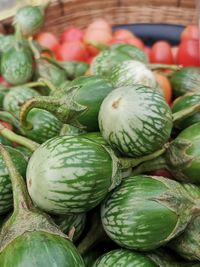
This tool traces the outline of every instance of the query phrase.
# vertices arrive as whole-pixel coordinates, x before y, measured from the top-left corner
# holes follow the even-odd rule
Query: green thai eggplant
[[[170,80],[172,86],[174,97],[176,97],[186,94],[184,93],[195,92],[200,92],[200,67],[183,67],[183,68],[179,70],[174,72],[171,77]]]
[[[145,86],[152,87],[155,91],[157,84],[156,79],[154,74],[153,73],[144,63],[134,60],[127,60],[125,61],[117,64],[113,67],[109,73],[109,79],[112,83],[115,88],[121,87],[124,86],[131,86],[135,84],[142,84]]]
[[[184,231],[196,214],[200,214],[200,198],[194,198],[192,191],[197,190],[200,192],[199,188],[192,185],[187,185],[187,190],[183,184],[162,177],[139,175],[137,176],[131,176],[123,180],[120,186],[118,187],[103,201],[101,211],[102,224],[106,232],[111,239],[119,245],[126,248],[147,251],[160,247],[167,243],[174,238],[179,235]]]
[[[145,162],[140,165],[133,170],[133,174],[146,173],[144,172],[155,170],[162,168],[167,169],[173,176],[177,180],[187,182],[189,183],[200,184],[200,178],[199,174],[200,170],[200,166],[199,162],[200,158],[200,152],[199,148],[200,144],[200,121],[190,126],[185,129],[180,133],[178,135],[168,146],[166,150],[162,155],[147,162]]]
[[[16,170],[8,152],[1,146],[0,149],[2,155],[5,161],[11,178],[13,191],[14,205],[14,212],[5,223],[1,231],[0,238],[0,266],[9,267],[7,266],[18,267],[26,266],[33,267],[84,267],[84,262],[73,244],[56,226],[47,215],[36,209],[33,205],[29,196],[24,182],[21,176]]]
[[[196,104],[200,103],[200,90],[198,94],[198,92],[194,93],[190,93],[184,94],[185,95],[179,97],[173,102],[172,109],[172,113],[178,112],[185,109],[187,107],[191,107],[195,104]],[[191,115],[192,116],[187,117],[179,122],[179,121],[174,125],[176,128],[183,129],[195,123],[200,122],[200,112],[197,112]]]
[[[93,267],[113,267],[117,266],[124,267],[128,267],[126,266],[133,267],[135,266],[140,267],[157,267],[158,265],[154,263],[151,259],[144,255],[138,252],[126,250],[124,249],[117,249],[112,251],[111,251],[99,257],[92,266]]]
[[[144,85],[137,84],[125,87],[120,87],[114,90],[106,96],[101,105],[99,113],[99,125],[102,135],[109,145],[124,155],[131,157],[137,157],[150,154],[161,148],[168,140],[170,136],[172,128],[172,114],[170,108],[161,94]]]
[[[145,63],[147,62],[147,58],[145,54],[144,54],[142,50],[134,46],[125,44],[117,44],[119,45],[115,45],[109,49],[101,52],[94,59],[91,64],[91,68],[92,74],[97,75],[104,77],[109,77],[110,72],[113,66],[114,66],[118,63],[121,63],[127,60],[137,60]]]
[[[31,36],[39,32],[44,23],[44,10],[42,7],[36,6],[26,5],[17,10],[17,11],[14,17],[14,23],[17,28],[18,26],[20,30],[24,36]]]
[[[21,42],[19,41],[15,41],[12,46],[3,52],[1,56],[1,73],[5,80],[9,83],[13,85],[18,85],[23,84],[31,80],[32,77],[34,72],[33,66],[33,62],[31,50]]]

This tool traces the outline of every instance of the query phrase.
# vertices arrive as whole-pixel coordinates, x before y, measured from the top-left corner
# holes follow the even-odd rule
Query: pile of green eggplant
[[[26,6],[18,10],[13,22],[15,30],[14,34],[0,37],[0,54],[1,64],[0,73],[8,85],[0,85],[0,250],[0,267],[193,267],[200,267],[200,68],[150,64],[143,51],[131,45],[119,44],[104,48],[91,63],[91,75],[84,75],[90,65],[80,62],[59,62],[55,58],[42,56],[46,49],[40,46],[32,37],[40,30],[44,22],[44,11],[42,7]],[[171,69],[170,78],[174,101],[170,108],[152,70],[156,69]],[[157,175],[160,170],[165,170],[166,176]]]

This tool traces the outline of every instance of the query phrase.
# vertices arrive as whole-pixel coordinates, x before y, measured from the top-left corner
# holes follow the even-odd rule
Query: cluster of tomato
[[[125,43],[134,45],[142,49],[148,54],[151,63],[180,64],[184,66],[200,66],[199,45],[199,35],[200,33],[197,25],[190,25],[185,28],[181,34],[180,39],[181,41],[179,46],[172,47],[167,41],[157,41],[151,48],[146,46],[142,40],[136,36],[131,31],[124,29],[119,29],[113,32],[110,24],[105,19],[95,19],[84,31],[77,27],[68,27],[61,35],[58,39],[53,33],[47,32],[42,32],[37,35],[36,40],[42,45],[47,47],[53,51],[58,60],[71,60],[84,61],[90,63],[94,56],[96,56],[100,50],[96,47],[100,44],[107,45],[111,45],[117,43]]]

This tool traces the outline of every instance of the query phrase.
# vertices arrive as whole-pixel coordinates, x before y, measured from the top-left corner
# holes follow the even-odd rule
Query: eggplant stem
[[[4,147],[1,143],[0,145],[0,152],[6,164],[7,169],[11,179],[13,192],[14,210],[15,212],[19,212],[22,210],[29,210],[33,205],[31,200],[28,194],[27,195],[27,190],[24,182],[22,177],[16,169],[16,168],[13,162],[9,153]]]
[[[30,88],[44,86],[46,86],[46,84],[44,84],[41,80],[40,82],[40,78],[38,81],[32,82],[30,82],[23,85],[26,86]]]
[[[34,57],[36,60],[41,58],[40,52],[38,50],[33,43],[32,39],[33,41],[33,37],[29,37],[28,40],[29,45],[34,55]]]
[[[1,135],[6,138],[12,142],[15,142],[21,145],[26,147],[32,151],[35,151],[39,146],[39,144],[27,138],[17,134],[7,128],[2,124],[0,122],[0,135]]]
[[[159,157],[146,162],[144,162],[138,166],[134,169],[133,168],[132,175],[136,175],[144,173],[151,171],[158,170],[163,168],[168,169],[165,158],[161,156]]]
[[[23,128],[31,130],[33,127],[33,125],[29,122],[27,120],[27,116],[30,111],[34,108],[39,108],[53,113],[55,110],[55,109],[59,107],[59,103],[58,102],[54,97],[46,96],[38,96],[40,97],[35,97],[27,101],[21,106],[20,113],[20,123]],[[54,103],[55,105],[53,105]],[[54,106],[56,105],[56,107]]]
[[[162,149],[158,150],[152,154],[137,158],[119,158],[119,163],[120,161],[121,167],[122,169],[126,169],[135,167],[140,164],[144,162],[152,160],[159,157],[160,156],[165,153],[166,150],[169,144],[168,143],[164,145]]]
[[[177,65],[163,64],[147,64],[147,68],[148,66],[151,70],[162,69],[168,69],[176,71],[181,69],[182,67],[181,65]]]
[[[43,86],[47,86],[50,90],[52,92],[56,91],[57,89],[55,85],[54,87],[54,85],[51,81],[44,78],[39,78],[38,82],[40,82]]]
[[[188,107],[184,109],[174,113],[173,113],[172,117],[173,115],[173,123],[175,123],[179,122],[188,117],[194,114],[195,113],[200,111],[200,103],[198,103],[190,107]]]

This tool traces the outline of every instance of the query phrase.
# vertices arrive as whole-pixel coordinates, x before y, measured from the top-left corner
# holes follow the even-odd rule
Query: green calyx
[[[50,112],[54,114],[61,122],[70,124],[88,131],[98,131],[98,114],[100,106],[103,100],[108,93],[114,89],[111,84],[105,80],[99,77],[95,76],[91,76],[89,77],[80,77],[68,84],[63,88],[56,90],[52,91],[51,95],[47,97],[42,97],[34,98],[26,102],[22,107],[20,117],[21,122],[22,126],[29,128],[26,117],[28,113],[31,109],[36,107],[38,108],[45,109]]]

